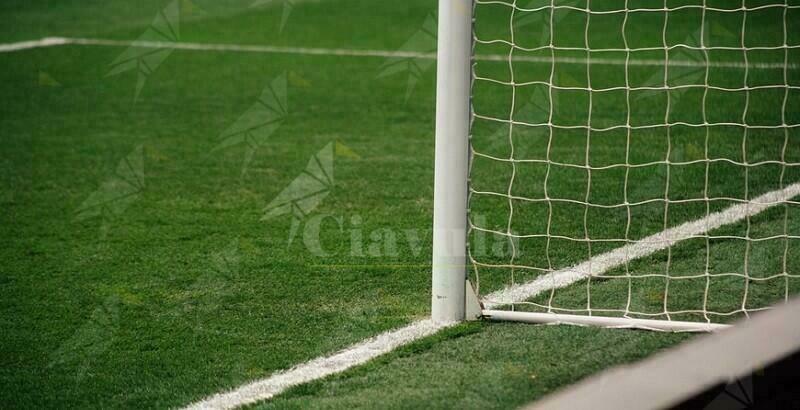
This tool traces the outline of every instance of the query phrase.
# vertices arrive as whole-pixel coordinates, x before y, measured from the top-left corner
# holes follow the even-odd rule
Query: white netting
[[[470,189],[470,260],[472,274],[486,305],[531,311],[716,322],[758,310],[800,291],[800,202],[793,198],[800,193],[800,5],[791,2],[757,1],[613,1],[475,0]]]

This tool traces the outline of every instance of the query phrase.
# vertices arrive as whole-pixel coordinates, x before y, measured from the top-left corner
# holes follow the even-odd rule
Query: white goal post
[[[472,0],[439,0],[436,132],[435,164],[432,302],[432,319],[440,322],[465,320],[466,260],[468,180],[470,108],[472,41]]]
[[[800,51],[792,16],[800,16],[800,1],[723,2],[706,0],[647,2],[627,0],[608,2],[585,0],[439,0],[438,29],[432,277],[432,320],[441,323],[479,318],[534,323],[555,323],[673,331],[711,331],[724,328],[733,320],[789,300],[800,287],[796,261],[800,255],[800,233],[793,221],[800,220],[800,148],[800,78],[797,74]],[[503,254],[482,255],[474,246],[488,239],[504,240]],[[485,32],[477,29],[481,13],[505,20]],[[490,214],[489,223],[475,215],[492,201],[505,209]],[[615,33],[597,41],[590,38],[602,30]],[[656,44],[645,45],[648,29]],[[533,248],[539,254],[522,256]],[[658,267],[640,265],[650,260]],[[741,256],[741,265],[730,261]]]

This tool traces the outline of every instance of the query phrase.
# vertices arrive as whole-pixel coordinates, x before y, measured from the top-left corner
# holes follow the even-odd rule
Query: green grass
[[[688,339],[688,334],[665,334],[636,331],[623,332],[607,329],[594,329],[565,326],[521,326],[514,324],[468,324],[444,331],[437,335],[400,349],[346,374],[294,388],[274,400],[251,407],[261,409],[335,408],[374,408],[378,402],[381,408],[401,409],[428,408],[515,408],[586,376],[612,365],[644,358],[651,352]]]
[[[338,230],[326,224],[321,242],[333,257],[322,258],[306,253],[300,240],[287,247],[290,223],[286,217],[261,223],[262,209],[303,170],[309,157],[337,139],[361,156],[361,160],[337,159],[337,187],[317,213],[361,217],[364,233],[385,227],[408,229],[429,226],[430,186],[432,156],[432,77],[428,74],[413,105],[403,106],[404,84],[392,79],[374,80],[383,61],[248,54],[173,53],[148,81],[137,104],[132,104],[136,75],[104,76],[121,48],[65,47],[2,55],[5,99],[21,103],[7,106],[1,127],[9,139],[3,154],[3,277],[2,402],[18,407],[176,406],[340,348],[427,314],[429,273],[427,253],[404,252],[394,260],[348,257],[350,245],[341,242]],[[261,148],[243,178],[243,147],[212,153],[220,134],[254,103],[264,87],[284,70],[303,80],[289,86],[289,115],[283,127]],[[76,210],[138,145],[143,145],[144,185],[131,204],[101,217],[77,220]],[[251,11],[247,28],[233,16],[215,42],[244,43],[247,32],[263,30],[258,15],[273,19],[281,10]],[[215,255],[232,251],[239,259],[236,266],[217,274]],[[182,25],[184,37],[206,30],[201,22]],[[38,86],[40,73],[46,73],[61,84],[56,87]],[[379,263],[392,267],[326,267],[330,265],[369,265]],[[380,181],[393,181],[391,191],[378,189]],[[425,248],[430,236],[423,229],[419,236]]]
[[[406,74],[379,78],[385,60],[314,56],[174,51],[149,76],[135,104],[136,72],[107,77],[109,65],[124,49],[113,47],[65,46],[1,54],[0,89],[6,102],[0,122],[5,143],[0,151],[0,200],[2,204],[0,297],[0,404],[10,408],[96,407],[174,407],[295,365],[428,315],[433,164],[434,65],[426,65],[408,101]],[[381,401],[392,407],[442,407],[454,400],[467,407],[513,407],[608,366],[640,358],[687,338],[681,335],[480,323],[465,325],[417,343],[350,372],[294,389],[263,407],[371,407]],[[182,4],[180,31],[181,41],[397,50],[422,26],[436,2],[419,0],[381,4],[359,0],[297,2],[282,33],[277,29],[283,12],[279,6],[248,8],[244,2]],[[136,39],[167,1],[78,3],[40,2],[7,2],[0,9],[2,43],[58,35]],[[305,169],[309,159],[336,140],[357,155],[338,155],[335,160],[335,187],[309,218],[330,215],[321,224],[320,241],[327,256],[307,252],[301,231],[290,245],[291,217],[261,221],[266,206]],[[217,151],[220,135],[257,101],[265,86],[287,72],[288,114],[281,127],[256,149],[247,167],[245,145]],[[551,170],[552,196],[584,199],[586,175],[562,165]],[[664,194],[665,166],[657,165],[630,174],[636,188],[628,194],[643,199]],[[586,138],[578,132],[563,132],[552,147],[553,161],[581,164]],[[616,163],[624,152],[624,134],[610,132],[592,137],[592,160]],[[703,153],[705,135],[676,129],[671,141],[674,160],[693,160]],[[710,172],[717,193],[743,197],[742,170],[721,164]],[[631,239],[663,229],[663,204],[637,207]],[[591,201],[601,203],[620,201],[619,172],[594,173]],[[475,187],[506,191],[509,169],[475,161]],[[665,138],[637,132],[633,161],[663,160]],[[584,208],[563,206],[552,221],[563,235],[582,235]],[[753,132],[749,140],[747,158],[775,158],[774,144],[784,136]],[[673,195],[697,195],[705,170],[671,168],[670,179],[684,183]],[[694,271],[706,245],[692,242],[673,249],[672,266]],[[541,193],[541,167],[519,168],[515,193],[533,197]],[[750,170],[750,196],[777,188],[775,165]],[[541,155],[543,138],[535,131],[518,130],[516,153],[531,158]],[[739,269],[740,243],[718,243],[713,250],[721,270]],[[717,155],[740,159],[741,135],[711,134]],[[550,247],[556,268],[586,259],[587,250],[566,244]],[[514,227],[538,230],[547,210],[519,205]],[[596,214],[592,233],[620,238],[620,214]],[[498,132],[498,125],[476,122],[476,147],[502,155],[507,146],[480,139]],[[753,218],[753,235],[774,232],[783,220],[782,208]],[[507,203],[474,203],[489,225],[507,223]],[[483,109],[508,110],[507,94],[501,89],[479,94]],[[97,215],[80,210],[96,191],[118,195]],[[669,226],[705,213],[704,206],[671,206]],[[753,254],[761,266],[775,268],[774,242]],[[486,290],[508,283],[508,271],[481,277]],[[543,244],[523,243],[525,254],[542,267]],[[775,106],[752,101],[754,121],[772,116]],[[636,263],[636,269],[652,270],[664,264],[661,254]],[[501,76],[506,68],[501,62],[478,66],[486,75]],[[565,291],[563,304],[580,304],[583,287]],[[797,134],[792,132],[786,161],[798,162]],[[619,76],[592,72],[592,84],[619,81]],[[503,15],[481,19],[493,30],[503,30]],[[521,63],[525,75],[540,76],[547,67]],[[740,109],[732,99],[717,105],[719,115]],[[790,232],[798,232],[798,210],[789,209]],[[619,95],[598,120],[612,121]],[[559,96],[566,106],[581,106],[581,96]],[[639,119],[662,112],[652,101]],[[774,74],[752,72],[753,80],[774,81]],[[785,173],[785,182],[800,180],[795,166]],[[535,88],[520,91],[524,101],[536,97]],[[721,78],[741,78],[741,73],[718,73]],[[797,108],[791,108],[789,122],[797,123]],[[582,81],[578,70],[564,81]],[[593,247],[594,253],[619,244]],[[742,233],[742,224],[725,231]],[[573,120],[586,116],[576,109]]]

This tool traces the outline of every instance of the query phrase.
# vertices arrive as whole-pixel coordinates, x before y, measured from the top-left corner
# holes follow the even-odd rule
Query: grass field
[[[0,403],[7,408],[99,407],[177,407],[320,356],[429,315],[435,63],[414,59],[402,68],[393,60],[319,55],[163,50],[128,60],[123,46],[66,45],[0,54],[3,99],[0,199],[3,206],[0,297]],[[635,360],[687,339],[688,335],[478,322],[459,325],[348,372],[296,388],[256,408],[424,407],[508,408],[518,406],[608,366]],[[434,44],[425,31],[436,1],[377,2],[360,0],[294,1],[288,9],[277,3],[148,0],[139,2],[90,2],[6,1],[0,8],[0,43],[62,36],[124,40],[165,38],[185,42],[430,52]],[[800,136],[794,127],[789,134],[753,131],[744,150],[748,161],[776,160],[776,145],[789,140],[784,162],[800,162]],[[784,217],[795,236],[800,229],[800,212],[795,206],[770,210],[752,219],[750,236],[782,231]],[[670,196],[691,198],[703,193],[704,167],[672,166]],[[630,195],[643,200],[665,194],[666,165],[638,168]],[[553,166],[551,196],[584,200],[587,174]],[[743,168],[715,163],[710,177],[717,196],[744,197]],[[581,165],[587,144],[585,134],[565,132],[551,150],[553,161]],[[671,144],[675,162],[703,158],[705,135],[677,129]],[[635,239],[664,229],[663,202],[640,206],[629,238]],[[474,188],[506,191],[509,179],[507,167],[475,160]],[[591,202],[620,203],[619,169],[593,175]],[[625,133],[610,132],[591,141],[593,162],[619,163]],[[691,272],[705,264],[705,244],[688,241],[672,250],[671,266]],[[476,110],[500,116],[509,109],[507,87],[476,88]],[[768,164],[749,169],[748,197],[779,188],[779,166]],[[553,223],[560,234],[583,236],[584,207],[563,205]],[[713,132],[715,155],[742,161],[741,129]],[[720,271],[741,270],[742,243],[721,241],[713,247]],[[504,227],[509,218],[506,199],[472,203],[489,225]],[[665,140],[642,132],[635,161],[663,161]],[[587,249],[565,243],[551,246],[554,269],[587,259]],[[508,21],[504,10],[481,10],[479,34],[501,37]],[[475,122],[475,147],[501,156],[508,147],[479,139],[504,132],[499,125]],[[592,216],[597,235],[624,238],[618,210]],[[541,166],[518,170],[520,196],[541,195]],[[533,159],[542,152],[541,134],[517,129],[517,154]],[[754,263],[772,273],[783,256],[769,250],[784,243],[776,240],[751,250]],[[754,123],[775,121],[774,95],[750,102],[749,117]],[[668,227],[704,215],[705,204],[671,205]],[[522,206],[514,229],[539,229],[548,209]],[[642,122],[663,121],[663,108],[652,94],[637,99]],[[567,121],[585,119],[582,96],[559,95]],[[709,115],[741,116],[741,100],[719,95]],[[527,241],[520,261],[543,267],[543,243]],[[614,95],[597,120],[616,122],[624,96]],[[561,39],[579,42],[585,22],[565,20]],[[507,270],[480,277],[486,291],[510,283]],[[751,80],[783,84],[782,70],[750,71]],[[488,62],[477,67],[479,73],[501,79],[508,65]],[[545,75],[550,65],[519,62],[520,72],[533,77]],[[564,81],[580,86],[586,66],[564,67]],[[797,92],[791,91],[785,122],[800,123]],[[586,286],[566,290],[563,305],[582,305]],[[631,265],[642,271],[660,269],[664,254]],[[592,86],[620,81],[620,76],[592,72]],[[520,92],[520,100],[542,105],[533,86]],[[786,167],[783,183],[800,182],[800,168]],[[714,72],[722,81],[742,79],[742,71]],[[754,53],[754,61],[775,62],[773,53]],[[788,70],[788,82],[800,86],[800,70]],[[766,13],[752,18],[766,27],[773,17]],[[620,244],[600,243],[591,252],[612,249]],[[775,37],[754,29],[757,38],[773,42]],[[798,44],[797,31],[789,29],[788,44]],[[281,200],[287,194],[297,202],[290,210]],[[593,37],[613,42],[615,37],[602,31]],[[745,223],[723,229],[741,235]],[[798,272],[797,256],[790,258],[789,272]],[[609,304],[618,290],[606,285]],[[490,47],[478,53],[503,52],[502,48]],[[712,211],[731,204],[712,202]],[[793,48],[788,61],[800,62]],[[519,115],[542,115],[533,108]],[[774,288],[763,297],[774,301]]]

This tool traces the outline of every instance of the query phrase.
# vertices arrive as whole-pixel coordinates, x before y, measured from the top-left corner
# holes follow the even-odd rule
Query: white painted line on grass
[[[0,44],[0,52],[12,52],[35,48],[63,45],[101,46],[122,47],[135,47],[159,49],[168,48],[177,50],[279,54],[330,56],[423,59],[436,59],[436,53],[359,49],[299,47],[260,45],[225,44],[181,42],[167,42],[136,40],[137,41],[86,38],[49,37],[41,40],[6,44]],[[665,61],[658,59],[633,59],[591,58],[559,57],[553,58],[542,56],[518,56],[513,57],[514,61],[549,64],[554,61],[558,63],[584,65],[588,63],[602,65],[663,66]],[[709,67],[719,68],[781,69],[785,68],[792,70],[800,69],[800,64],[792,63],[786,65],[782,63],[738,62],[717,62],[708,62]],[[685,67],[706,67],[706,62],[687,60],[669,60],[670,66]],[[477,61],[508,62],[508,55],[482,54],[474,56]]]
[[[551,273],[531,282],[491,293],[484,299],[498,301],[485,304],[487,309],[503,304],[523,301],[549,290],[551,286],[563,287],[582,279],[588,274],[599,275],[624,263],[625,257],[633,259],[646,256],[695,235],[701,234],[728,224],[739,222],[749,216],[753,216],[800,194],[800,182],[752,199],[750,203],[736,205],[693,222],[686,223],[645,238],[640,241],[600,255],[576,266]],[[227,392],[217,394],[190,405],[186,409],[230,409],[271,398],[289,388],[347,370],[416,340],[431,335],[453,324],[439,324],[426,320],[415,322],[402,328],[384,333],[329,356],[319,358]]]
[[[364,363],[370,360],[416,340],[433,334],[442,329],[453,325],[455,323],[435,323],[429,320],[423,320],[395,330],[387,332],[366,340],[330,356],[322,357],[310,361],[286,371],[279,372],[267,378],[250,383],[225,393],[220,393],[190,405],[185,409],[230,409],[268,399],[284,391],[289,388],[334,374]]]
[[[289,47],[262,45],[223,44],[207,43],[173,42],[145,41],[129,41],[83,38],[68,38],[69,44],[82,45],[153,48],[168,48],[180,50],[257,53],[274,54],[288,54],[334,56],[365,57],[400,58],[416,58],[435,59],[436,54],[396,51],[347,49],[331,48]]]
[[[27,41],[12,43],[0,44],[0,53],[7,53],[30,49],[48,47],[69,44],[69,39],[58,37],[48,37],[39,40]]]
[[[747,203],[738,204],[716,213],[712,213],[701,219],[685,223],[608,252],[596,256],[580,264],[544,275],[530,282],[513,286],[487,295],[484,299],[484,308],[488,309],[529,299],[545,291],[565,287],[590,275],[595,276],[600,275],[629,261],[645,257],[674,245],[678,242],[742,220],[755,215],[800,194],[800,183],[795,183],[780,190],[772,191],[752,199]]]

